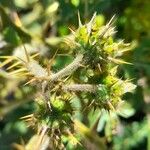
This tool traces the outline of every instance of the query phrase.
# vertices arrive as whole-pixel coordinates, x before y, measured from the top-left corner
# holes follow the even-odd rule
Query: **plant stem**
[[[70,85],[65,85],[61,88],[65,91],[75,91],[73,92],[82,91],[89,92],[93,93],[97,91],[97,86],[96,85],[86,84],[72,84]]]
[[[77,56],[72,63],[67,66],[55,74],[53,74],[47,78],[49,79],[49,80],[53,82],[54,81],[56,81],[71,74],[79,68],[81,64],[83,58],[83,54],[78,54]]]

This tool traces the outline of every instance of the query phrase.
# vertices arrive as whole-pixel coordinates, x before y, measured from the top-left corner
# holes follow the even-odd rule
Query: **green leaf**
[[[6,30],[3,31],[4,38],[7,42],[12,44],[16,46],[17,45],[19,45],[20,41],[20,39],[18,34],[12,27],[8,27],[4,29]]]
[[[134,109],[129,103],[125,102],[120,102],[122,103],[118,106],[117,111],[117,113],[121,116],[125,118],[128,118],[134,115],[135,114],[135,110]]]

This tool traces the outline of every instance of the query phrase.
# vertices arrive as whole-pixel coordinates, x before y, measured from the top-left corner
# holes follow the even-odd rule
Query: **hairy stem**
[[[61,88],[65,91],[75,91],[73,92],[82,91],[94,93],[97,91],[97,86],[96,85],[86,84],[73,84],[71,85],[65,85]]]
[[[78,54],[77,56],[72,63],[67,66],[58,72],[54,74],[53,74],[47,78],[51,81],[57,81],[57,80],[67,76],[71,74],[77,69],[78,69],[81,64],[83,57],[83,55],[82,54]]]

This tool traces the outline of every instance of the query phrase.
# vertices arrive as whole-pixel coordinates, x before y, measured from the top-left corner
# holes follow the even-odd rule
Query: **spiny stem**
[[[74,84],[70,85],[65,85],[61,88],[65,91],[75,91],[73,92],[81,91],[95,93],[97,90],[97,86],[96,85],[86,84]]]
[[[57,80],[67,76],[71,74],[77,69],[78,69],[81,64],[83,58],[83,54],[78,54],[77,56],[72,63],[67,66],[55,74],[53,74],[47,78],[51,81],[57,81]]]

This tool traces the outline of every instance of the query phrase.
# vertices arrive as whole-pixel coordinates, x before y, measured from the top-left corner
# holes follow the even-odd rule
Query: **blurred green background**
[[[59,49],[59,56],[57,56],[55,64],[53,67],[57,70],[66,64],[70,59],[64,54],[69,53],[69,49],[63,41],[64,37],[68,37],[71,35],[69,28],[73,29],[77,29],[78,25],[78,19],[77,14],[79,10],[83,22],[89,21],[94,12],[101,14],[106,22],[115,14],[116,18],[115,26],[117,31],[115,39],[125,39],[125,42],[130,42],[134,45],[134,49],[130,52],[126,54],[124,59],[129,62],[133,63],[133,65],[122,65],[119,70],[120,72],[120,76],[133,79],[137,87],[136,91],[132,94],[125,95],[129,105],[126,109],[128,116],[126,117],[119,116],[118,130],[117,134],[111,135],[109,125],[112,122],[109,120],[107,125],[104,125],[108,119],[108,116],[104,115],[100,125],[100,129],[97,131],[101,137],[106,136],[110,137],[110,141],[108,144],[108,149],[119,150],[150,150],[150,0],[0,0],[0,56],[11,55],[17,55],[20,50],[20,37],[23,43],[28,43],[27,48],[31,50],[31,54],[38,51],[41,55],[40,59],[44,58],[45,60],[42,64],[46,63],[46,59],[52,56],[57,49]],[[22,86],[25,80],[17,80],[9,77],[4,67],[3,69],[0,69],[0,150],[11,150],[13,143],[20,143],[22,138],[26,143],[33,133],[34,131],[26,127],[25,123],[18,118],[33,112],[35,108],[33,98],[36,90],[28,86]],[[89,116],[91,121],[93,119],[93,115]],[[1,64],[4,59],[0,59]]]

